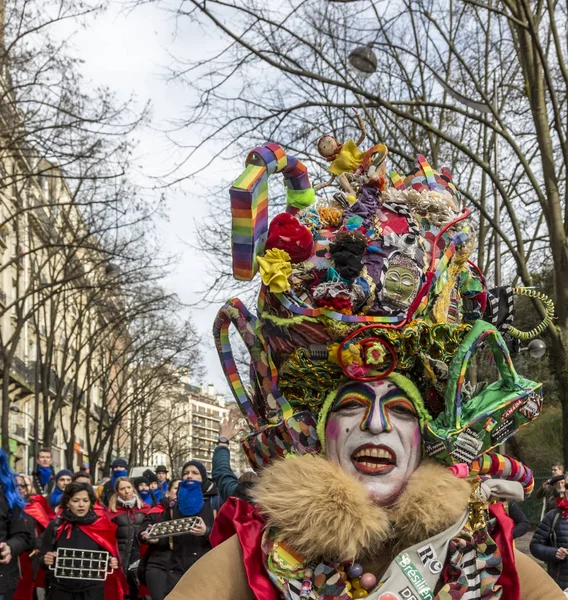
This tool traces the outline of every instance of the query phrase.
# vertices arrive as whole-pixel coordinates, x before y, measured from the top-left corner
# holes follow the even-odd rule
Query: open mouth
[[[353,464],[356,470],[367,475],[383,475],[391,472],[396,466],[396,454],[389,448],[383,445],[378,446],[371,444],[367,444],[358,448],[352,453],[351,458]]]

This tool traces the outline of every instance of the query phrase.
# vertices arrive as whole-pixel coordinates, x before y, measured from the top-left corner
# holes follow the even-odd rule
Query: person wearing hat
[[[63,469],[55,474],[55,488],[52,493],[48,496],[47,501],[53,511],[57,512],[66,487],[71,483],[73,474],[70,470]]]
[[[168,471],[165,465],[159,465],[156,469],[156,474],[158,481],[159,487],[164,497],[168,493],[169,480],[167,479]]]
[[[496,453],[499,445],[537,418],[543,407],[542,385],[517,374],[502,332],[526,341],[553,323],[554,306],[543,294],[521,288],[488,290],[482,272],[472,261],[476,234],[448,168],[437,172],[422,155],[408,175],[383,170],[384,152],[376,159],[372,148],[348,176],[354,195],[343,189],[317,200],[304,166],[272,141],[248,153],[246,169],[230,190],[233,215],[233,271],[237,279],[250,281],[259,270],[262,283],[256,316],[235,298],[219,310],[214,326],[216,347],[228,382],[251,431],[241,443],[250,463],[260,474],[252,493],[255,506],[231,496],[220,510],[210,537],[213,549],[190,568],[167,600],[198,600],[205,595],[220,600],[279,599],[460,600],[565,600],[562,591],[533,560],[513,548],[513,525],[500,498],[523,500],[535,487],[532,471],[513,458]],[[538,294],[547,315],[528,333],[513,327],[514,296]],[[284,174],[288,207],[268,224],[267,177],[276,171]],[[476,385],[466,381],[471,359],[485,347],[501,377]],[[231,348],[229,329],[233,324],[250,352],[252,387],[241,382]]]
[[[143,476],[147,478],[149,482],[149,488],[153,495],[156,502],[159,502],[163,496],[156,473],[149,469],[143,472]]]
[[[116,458],[111,464],[111,479],[103,485],[99,498],[101,503],[106,507],[107,507],[114,492],[114,486],[118,478],[123,477],[127,477],[128,473],[128,462],[123,458]]]
[[[211,549],[209,537],[220,503],[219,495],[215,483],[208,478],[205,467],[200,461],[190,460],[183,465],[181,472],[181,480],[177,493],[176,500],[172,507],[162,513],[160,521],[167,521],[194,516],[199,518],[186,535],[178,535],[169,539],[171,554],[170,565],[167,576],[166,587],[166,595],[172,590],[184,574],[191,566]]]
[[[144,475],[136,478],[132,481],[140,498],[145,505],[152,507],[156,506],[156,499],[153,492],[150,488],[150,479]]]

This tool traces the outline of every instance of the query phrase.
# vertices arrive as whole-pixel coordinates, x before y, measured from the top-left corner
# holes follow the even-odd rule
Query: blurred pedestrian
[[[36,458],[36,466],[32,474],[35,493],[45,496],[49,495],[55,487],[55,472],[51,462],[53,462],[51,449],[47,448],[40,449]]]
[[[513,501],[508,501],[509,514],[510,518],[514,521],[513,540],[523,536],[529,531],[530,527],[530,522],[517,502]]]
[[[51,494],[48,496],[47,501],[50,507],[57,513],[64,492],[66,488],[71,482],[73,474],[69,469],[61,469],[55,476],[55,487]]]
[[[147,505],[151,507],[156,506],[156,500],[153,493],[150,489],[150,483],[148,478],[145,476],[134,478],[134,484],[137,492],[142,501]]]
[[[563,498],[557,499],[557,507],[547,513],[537,527],[530,544],[530,551],[533,556],[547,564],[548,573],[562,589],[568,588],[568,492],[565,491]]]
[[[556,502],[556,498],[562,498],[564,494],[564,465],[562,461],[555,461],[551,467],[551,478],[544,482],[536,494],[538,499],[543,499],[543,503],[541,513],[541,520],[546,513],[555,508]]]
[[[159,485],[159,481],[157,475],[153,471],[149,470],[144,471],[143,476],[147,478],[149,482],[149,488],[153,495],[156,503],[160,501],[163,496],[163,493]]]
[[[166,496],[167,492],[168,492],[169,482],[167,478],[168,472],[167,468],[163,465],[159,465],[156,469],[156,475],[158,480],[159,486],[162,492],[163,496]]]
[[[114,484],[119,477],[128,477],[128,462],[123,458],[116,458],[111,464],[111,478],[104,483],[98,495],[101,502],[104,506],[108,506],[110,499],[114,493]]]

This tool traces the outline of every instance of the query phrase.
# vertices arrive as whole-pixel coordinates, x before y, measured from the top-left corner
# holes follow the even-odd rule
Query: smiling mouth
[[[396,455],[393,450],[385,446],[378,446],[371,444],[367,444],[356,449],[351,456],[351,460],[356,470],[367,475],[384,475],[391,472],[396,466]]]

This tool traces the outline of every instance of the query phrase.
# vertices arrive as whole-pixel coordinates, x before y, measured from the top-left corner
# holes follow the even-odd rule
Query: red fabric
[[[491,534],[499,549],[503,562],[503,571],[498,581],[503,589],[501,600],[520,600],[521,596],[520,583],[514,556],[513,536],[514,522],[509,516],[505,510],[502,502],[489,505],[489,510],[490,516],[496,518],[497,522],[497,526]]]
[[[568,519],[568,502],[564,496],[560,497],[562,498],[556,498],[556,502],[558,509],[559,507],[562,511],[562,518],[564,519]]]
[[[276,248],[285,251],[290,255],[291,263],[298,263],[307,260],[312,254],[314,242],[310,230],[289,213],[285,212],[277,215],[271,221],[265,246],[266,250]]]
[[[29,502],[25,505],[24,510],[25,513],[30,516],[45,530],[49,524],[56,516],[54,512],[48,504],[46,498],[40,495],[30,496]]]
[[[264,521],[253,505],[243,500],[230,496],[222,506],[216,518],[210,536],[210,543],[214,547],[231,537],[236,533],[241,545],[244,565],[249,585],[259,600],[278,600],[279,595],[269,579],[264,569],[261,544],[264,525]]]
[[[39,569],[36,578],[33,578],[33,565],[29,553],[25,553],[19,557],[20,571],[20,577],[18,582],[18,586],[14,595],[14,600],[32,600],[34,588],[44,588],[45,573],[43,569]],[[45,530],[50,522],[55,518],[55,514],[47,502],[45,497],[38,495],[33,495],[29,500],[24,509],[25,514],[33,518],[36,524],[36,532],[38,535]]]
[[[116,536],[116,525],[107,518],[103,517],[99,517],[95,522],[89,525],[78,525],[79,529],[114,557],[120,560]],[[105,600],[124,600],[124,592],[129,588],[123,571],[119,568],[112,572],[107,578],[105,582],[105,592],[104,596]],[[66,531],[69,537],[71,530],[71,524],[65,521],[58,529],[56,536],[57,541]]]

